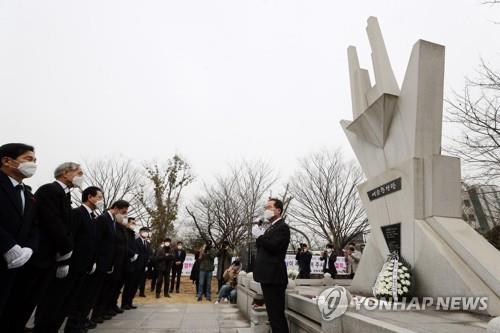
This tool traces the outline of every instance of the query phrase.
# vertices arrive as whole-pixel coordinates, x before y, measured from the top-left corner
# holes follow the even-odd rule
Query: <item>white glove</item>
[[[88,272],[88,275],[91,275],[95,272],[96,268],[96,263],[94,263],[90,272]]]
[[[58,266],[56,273],[56,277],[59,279],[62,279],[67,277],[69,270],[69,265]]]
[[[5,253],[4,252],[4,257],[7,263],[7,265],[8,269],[12,269],[17,268],[22,266],[29,260],[33,253],[33,249],[25,247],[23,248],[16,244],[17,245],[13,246],[10,250]]]
[[[60,255],[58,252],[56,255],[56,261],[58,262],[70,259],[72,255],[73,251],[71,251],[63,255]]]
[[[257,225],[254,225],[252,229],[252,233],[253,237],[257,238],[264,234],[265,230],[265,229]]]
[[[138,256],[138,254],[135,254],[130,260],[131,262],[135,262],[137,260]]]
[[[147,272],[147,267],[145,267],[144,271]]]
[[[112,266],[111,270],[105,273],[109,274],[112,274],[114,270],[114,266]]]

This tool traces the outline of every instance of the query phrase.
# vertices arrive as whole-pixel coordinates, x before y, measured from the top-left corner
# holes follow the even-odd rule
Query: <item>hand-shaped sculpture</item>
[[[367,32],[372,50],[372,59],[376,85],[371,86],[368,71],[360,68],[356,50],[354,46],[348,47],[348,54],[353,118],[353,122],[345,121],[341,122],[353,149],[367,177],[375,176],[392,167],[413,157],[423,157],[441,154],[441,141],[444,67],[444,46],[420,40],[414,45],[403,83],[400,91],[393,73],[377,19],[371,16],[368,20]]]

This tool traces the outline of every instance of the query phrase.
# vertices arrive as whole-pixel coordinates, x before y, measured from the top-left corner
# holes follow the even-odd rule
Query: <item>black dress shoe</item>
[[[156,294],[156,298],[159,299],[160,298],[160,294]]]
[[[128,305],[122,305],[122,310],[131,310],[132,308]]]
[[[164,294],[164,297],[170,298],[171,296],[167,293],[168,294]]]
[[[91,320],[92,321],[97,324],[103,323],[104,321],[103,317],[99,316],[97,317],[92,317]]]
[[[146,295],[144,294],[139,294],[139,297],[146,297]]]
[[[84,324],[84,329],[90,330],[91,329],[95,329],[97,327],[97,323],[92,320],[86,319],[85,323]]]
[[[112,316],[108,314],[105,314],[101,317],[105,320],[109,320],[112,319]]]
[[[113,311],[114,311],[119,314],[123,313],[125,311],[123,310],[119,307],[115,305],[114,309],[113,307]]]
[[[109,311],[105,314],[112,317],[113,317],[117,315],[117,312],[116,312],[112,310],[110,311]]]
[[[176,293],[179,293],[181,291],[177,290],[176,289]]]
[[[137,306],[136,306],[132,304],[131,306],[130,304],[130,308],[133,309],[137,309]]]
[[[33,332],[34,328],[35,327],[25,327],[23,331],[24,332]]]

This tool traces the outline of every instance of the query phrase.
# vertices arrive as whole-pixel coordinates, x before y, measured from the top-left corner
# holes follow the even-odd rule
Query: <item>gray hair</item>
[[[55,169],[54,174],[54,178],[56,178],[56,179],[63,175],[64,173],[69,171],[73,171],[79,168],[80,166],[80,164],[72,162],[66,162],[61,164]]]

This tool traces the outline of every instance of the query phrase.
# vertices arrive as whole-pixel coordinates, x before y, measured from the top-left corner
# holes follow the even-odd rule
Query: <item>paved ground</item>
[[[217,305],[213,304],[146,304],[138,306],[138,309],[126,311],[122,314],[117,315],[111,320],[99,325],[98,328],[88,332],[103,333],[164,333],[168,332],[191,333],[236,333],[238,328],[250,327],[249,323],[239,312],[236,305],[224,304]]]

